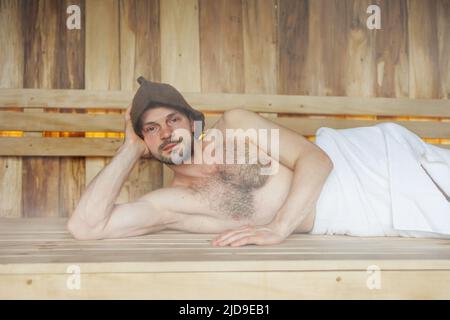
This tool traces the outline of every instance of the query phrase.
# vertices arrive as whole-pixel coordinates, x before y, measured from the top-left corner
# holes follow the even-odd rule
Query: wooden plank
[[[160,14],[161,26],[161,81],[172,85],[181,91],[194,92],[201,92],[200,67],[199,12],[197,0],[170,0],[161,2]],[[166,187],[170,185],[173,180],[173,171],[164,165],[163,168],[163,186]]]
[[[331,35],[334,39],[327,39],[327,41],[345,41],[346,45],[345,50],[342,50],[342,55],[334,55],[332,48],[325,47],[325,52],[329,52],[331,60],[328,60],[325,66],[326,70],[330,67],[340,65],[344,68],[342,81],[345,88],[345,96],[360,96],[371,97],[375,96],[377,75],[376,62],[376,31],[367,28],[367,8],[374,3],[370,0],[352,0],[347,2],[347,14],[344,18],[340,15],[342,11],[338,11],[332,23],[323,23],[336,32]],[[337,19],[346,23],[342,25],[342,30],[335,28]],[[346,7],[346,4],[341,1],[336,1],[339,7]],[[328,2],[324,1],[325,5],[329,6]],[[338,34],[339,38],[335,38]],[[345,58],[344,62],[341,58]],[[331,73],[334,70],[330,69]]]
[[[370,290],[367,285],[369,274],[365,271],[293,272],[263,272],[225,273],[215,272],[193,273],[123,273],[81,274],[81,290],[69,290],[66,286],[70,273],[46,275],[39,274],[27,275],[9,275],[0,277],[0,286],[9,290],[1,290],[0,299],[165,299],[221,299],[225,300],[234,299],[449,299],[450,271],[385,271],[381,273],[381,285],[379,289]]]
[[[315,29],[310,29],[310,25],[313,25],[314,20],[310,22],[309,6],[309,2],[306,0],[295,1],[291,0],[279,0],[278,9],[278,45],[279,49],[277,77],[278,77],[278,93],[283,94],[299,94],[303,95],[316,94],[311,88],[317,85],[315,83],[319,74],[316,69],[313,74],[308,60],[309,52],[317,49],[312,46],[316,45],[313,40],[309,44],[309,34]],[[311,6],[315,5],[316,1],[312,1]]]
[[[59,67],[56,63],[57,52],[60,45],[59,29],[60,3],[44,1],[34,1],[30,3],[22,2],[22,12],[24,51],[24,88],[40,88],[53,89],[58,87]],[[59,158],[25,157],[23,161],[23,183],[22,187],[23,193],[23,217],[38,216],[59,216],[59,197],[60,163]],[[39,133],[29,135],[40,135]]]
[[[4,137],[0,139],[0,156],[89,156],[113,156],[122,143],[122,139],[116,138],[47,138],[37,137]],[[337,129],[341,129],[357,127],[372,126],[386,121],[337,119],[281,118],[270,117],[271,120],[278,124],[291,129],[305,136],[313,136],[320,127],[328,127]],[[419,136],[425,138],[450,138],[450,128],[446,122],[399,121],[387,121],[397,123],[412,131]],[[161,172],[154,168],[144,169],[139,167],[154,166],[159,166],[155,159],[150,161],[141,159],[135,176],[130,176],[130,184],[136,184],[135,188],[144,188],[136,191],[135,196],[144,192],[150,188],[159,188],[162,179],[149,174],[149,172]],[[209,128],[219,119],[219,116],[206,117],[206,127]],[[449,144],[435,144],[443,148],[450,148]],[[135,180],[138,174],[143,181]]]
[[[133,90],[137,89],[139,85],[136,80],[139,76],[143,76],[147,79],[153,81],[160,81],[161,75],[161,69],[160,62],[161,58],[160,47],[160,41],[159,0],[154,0],[144,1],[138,0],[122,1],[120,3],[120,54],[121,90]]]
[[[39,131],[63,131],[118,132],[123,132],[124,124],[124,120],[123,115],[109,114],[90,114],[68,113],[27,113],[11,111],[1,111],[0,126],[0,130]]]
[[[242,93],[245,89],[244,76],[243,72],[244,66],[242,12],[242,5],[241,0],[219,0],[215,1],[199,0],[200,12],[200,43],[201,65],[201,86],[202,92],[215,92]]]
[[[115,138],[54,138],[26,137],[22,138],[12,137],[5,137],[0,139],[0,156],[8,155],[25,156],[69,156],[78,157],[80,156],[99,157],[113,156],[123,142],[121,139]],[[34,172],[29,166],[23,169],[30,170],[28,173],[30,179],[38,179],[38,172]],[[46,171],[46,174],[54,175],[54,172]],[[37,161],[37,165],[41,168],[42,164]],[[52,183],[56,183],[54,180]]]
[[[120,90],[120,56],[119,27],[120,23],[119,12],[119,0],[86,1],[86,42],[85,65],[85,88],[91,90]],[[107,163],[107,159],[100,157],[90,157],[85,160],[86,175],[84,180],[87,186],[92,180]],[[120,110],[127,106],[127,102],[120,104]]]
[[[245,0],[242,3],[243,7],[242,11],[243,27],[244,62],[245,86],[245,93],[254,93],[277,94],[277,44],[278,39],[277,32],[277,11],[278,0],[263,1],[251,0]]]
[[[59,12],[64,12],[67,7],[71,5],[79,5],[81,12],[81,30],[69,30],[66,25],[66,15],[58,14],[58,43],[56,61],[59,71],[55,88],[72,89],[84,89],[84,68],[85,40],[85,0],[79,0],[75,1],[69,0],[59,1]],[[85,182],[85,160],[81,157],[60,157],[60,182],[59,212],[60,216],[68,217],[74,210],[80,198]],[[68,116],[75,116],[79,113],[85,113],[87,110],[79,109],[72,109],[64,108],[59,111]],[[65,136],[85,136],[76,133],[66,132]],[[72,131],[67,129],[62,131]]]
[[[192,106],[201,111],[221,112],[235,108],[245,108],[253,111],[270,113],[275,111],[281,113],[306,114],[388,115],[397,116],[450,117],[450,101],[442,99],[425,99],[354,97],[322,96],[307,96],[276,94],[202,93],[194,93],[182,92],[186,99]],[[44,90],[22,89],[0,89],[0,108],[8,108],[12,106],[33,107],[84,108],[100,108],[123,109],[132,99],[134,93],[126,91],[80,90]]]
[[[160,15],[159,0],[145,1],[120,1],[120,20],[121,86],[122,90],[132,90],[137,89],[139,85],[136,80],[139,76],[143,76],[147,79],[153,81],[161,81]],[[140,159],[136,164],[124,184],[117,200],[118,203],[133,201],[147,193],[162,186],[162,177],[163,165],[154,159],[150,160]]]
[[[123,129],[123,116],[119,115],[99,114],[100,115],[80,114],[29,113],[3,111],[4,116],[0,120],[0,130],[53,131],[100,131],[121,132]],[[339,129],[363,126],[372,126],[384,122],[395,122],[407,128],[422,137],[431,138],[450,138],[450,129],[447,122],[435,121],[410,120],[404,121],[384,120],[344,119],[340,118],[324,117],[309,118],[301,117],[281,117],[274,121],[279,124],[290,128],[303,135],[315,135],[316,130],[322,126]],[[206,116],[206,128],[211,127],[220,117],[219,115]],[[261,114],[268,117],[271,114]]]
[[[407,0],[397,0],[393,1],[381,1],[376,4],[380,6],[382,17],[382,26],[380,30],[376,30],[376,63],[377,69],[376,96],[380,97],[403,98],[409,96],[409,72],[408,41],[408,21]]]
[[[301,234],[293,234],[282,243],[274,246],[248,246],[236,248],[227,247],[219,248],[209,245],[214,234],[197,234],[167,231],[131,238],[84,241],[75,241],[65,229],[66,219],[38,218],[16,220],[0,219],[0,225],[10,231],[9,235],[2,232],[0,239],[0,276],[10,274],[63,273],[68,264],[81,264],[83,273],[144,273],[173,272],[300,271],[366,270],[368,266],[376,264],[384,271],[391,270],[450,270],[450,253],[446,248],[450,240],[390,237],[371,237],[329,236]]]
[[[424,2],[419,0],[408,0],[408,9],[409,15],[408,20],[409,40],[409,53],[410,57],[409,61],[410,77],[410,98],[441,98],[440,79],[439,56],[437,26],[437,1]]]
[[[445,0],[440,0],[437,4],[437,30],[438,36],[437,38],[439,50],[439,63],[440,85],[440,96],[446,99],[450,100],[450,19],[448,18],[450,15],[450,2]]]
[[[21,3],[18,1],[0,1],[0,49],[0,88],[19,88],[23,86],[23,70],[24,59],[23,44],[21,30],[22,26],[21,13]],[[22,212],[22,158],[18,157],[0,157],[0,217],[20,217]]]

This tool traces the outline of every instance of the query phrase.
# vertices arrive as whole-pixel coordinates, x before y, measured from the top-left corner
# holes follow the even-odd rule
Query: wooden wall
[[[397,97],[450,99],[450,0],[158,0],[0,0],[0,88],[58,88],[120,90],[133,90],[137,88],[136,78],[141,74],[151,80],[171,83],[181,91],[194,92],[251,93],[381,97]],[[0,217],[68,216],[76,204],[84,187],[110,160],[106,158],[32,157],[1,157],[0,162]],[[166,184],[162,166],[155,161],[141,160],[126,183],[119,198],[119,202],[132,200],[144,193]],[[82,12],[82,30],[69,30],[65,27],[66,9],[69,4],[79,4]],[[381,6],[382,30],[368,30],[366,26],[367,8],[371,3]],[[79,133],[47,133],[61,136]],[[50,112],[43,109],[34,112]]]

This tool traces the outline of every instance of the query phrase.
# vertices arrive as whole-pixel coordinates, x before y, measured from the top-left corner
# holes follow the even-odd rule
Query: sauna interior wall
[[[180,90],[189,92],[256,93],[299,95],[450,99],[450,0],[255,0],[60,0],[38,0],[34,1],[0,0],[0,88],[131,90],[137,89],[136,77],[142,75],[151,80],[171,83]],[[94,157],[0,157],[0,217],[69,216],[87,184],[111,159]],[[121,201],[133,200],[140,195],[163,185],[164,169],[156,161],[141,161],[136,167],[120,196]],[[67,30],[66,25],[66,7],[73,4],[81,6],[82,30]],[[372,4],[381,6],[382,30],[370,30],[366,27],[367,7]],[[42,110],[40,112],[115,112],[106,110]],[[76,135],[80,133],[43,133],[56,136]],[[1,135],[15,135],[13,131]]]

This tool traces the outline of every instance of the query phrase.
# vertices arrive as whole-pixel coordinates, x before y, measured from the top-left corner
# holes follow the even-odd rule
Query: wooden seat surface
[[[263,299],[284,298],[450,298],[450,240],[376,237],[372,238],[294,234],[281,244],[269,246],[247,246],[235,248],[227,247],[217,248],[210,245],[213,234],[192,234],[168,231],[133,238],[86,241],[76,241],[65,229],[66,218],[30,218],[26,219],[0,219],[0,298],[117,298],[207,298],[259,298]],[[74,265],[80,270],[82,286],[80,290],[67,290],[66,282]],[[370,289],[367,283],[380,274],[381,288]],[[369,270],[380,270],[377,274]]]

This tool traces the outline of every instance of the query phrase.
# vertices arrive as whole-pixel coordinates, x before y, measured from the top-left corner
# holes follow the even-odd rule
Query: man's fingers
[[[259,236],[248,236],[243,238],[242,238],[231,243],[230,246],[234,247],[239,246],[241,246],[251,244],[262,244],[261,239]]]
[[[244,226],[234,230],[231,230],[222,234],[214,240],[215,242],[222,241],[223,241],[237,233],[247,229],[250,227],[248,226]]]
[[[219,247],[220,246],[224,246],[227,245],[244,237],[247,237],[255,234],[252,232],[240,232],[238,233],[228,237],[224,240],[218,242]]]

